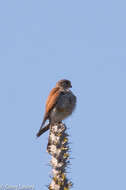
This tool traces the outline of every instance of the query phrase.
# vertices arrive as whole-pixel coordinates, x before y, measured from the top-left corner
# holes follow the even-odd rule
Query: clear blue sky
[[[48,139],[48,133],[36,140],[35,136],[40,126],[44,113],[45,101],[48,95],[49,91],[59,79],[66,78],[72,80],[73,90],[78,99],[77,108],[73,115],[64,122],[69,128],[70,139],[72,151],[71,155],[74,159],[71,160],[71,166],[69,176],[72,180],[74,184],[73,190],[126,190],[126,1],[118,0],[108,0],[104,1],[96,0],[84,1],[66,0],[62,1],[56,0],[50,1],[34,0],[6,0],[0,2],[0,89],[0,113],[1,117],[0,122],[0,184],[17,185],[35,185],[35,189],[41,189],[45,190],[50,181],[49,174],[51,169],[48,165],[51,158],[46,151],[46,147]]]

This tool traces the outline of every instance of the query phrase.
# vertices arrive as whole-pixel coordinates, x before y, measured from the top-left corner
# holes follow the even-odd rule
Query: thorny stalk
[[[66,132],[66,128],[65,124],[61,123],[59,123],[52,126],[51,125],[50,131],[48,144],[47,149],[48,153],[52,156],[51,160],[52,172],[52,180],[48,188],[50,190],[69,190],[72,185],[71,181],[68,180],[66,176],[66,169],[69,163],[69,148],[68,139],[68,135]]]

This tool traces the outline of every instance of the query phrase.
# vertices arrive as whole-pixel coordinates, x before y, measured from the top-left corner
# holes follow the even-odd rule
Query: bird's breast
[[[70,115],[71,115],[76,105],[76,97],[70,90],[69,92],[65,92],[61,94],[61,95],[57,101],[56,105],[55,105],[50,114],[50,117],[51,121],[56,122],[61,121]]]

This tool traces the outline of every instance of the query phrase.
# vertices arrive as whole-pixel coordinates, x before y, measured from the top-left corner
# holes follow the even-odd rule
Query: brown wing
[[[61,92],[59,88],[60,87],[55,87],[57,88],[53,88],[50,93],[47,99],[46,104],[45,112],[44,117],[42,124],[42,127],[43,125],[48,118],[50,110],[53,108],[56,103],[57,100]]]

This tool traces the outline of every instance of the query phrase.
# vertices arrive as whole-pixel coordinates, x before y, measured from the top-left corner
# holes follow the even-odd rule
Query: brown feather
[[[43,126],[45,122],[48,118],[49,117],[49,113],[52,109],[56,103],[59,96],[61,92],[59,87],[56,87],[52,89],[47,99],[46,104],[45,112],[44,117],[42,124],[42,126]]]

